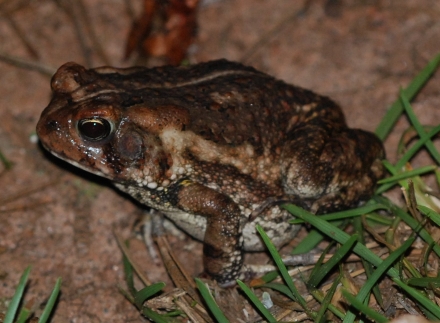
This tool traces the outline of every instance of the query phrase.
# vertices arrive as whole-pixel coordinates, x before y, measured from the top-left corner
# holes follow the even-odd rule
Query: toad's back
[[[277,146],[284,140],[291,129],[303,123],[311,123],[312,118],[323,127],[337,131],[346,126],[342,112],[339,107],[326,97],[319,96],[312,92],[283,82],[249,67],[236,63],[222,60],[186,67],[174,67],[168,66],[151,69],[139,67],[125,70],[126,74],[114,73],[114,69],[104,67],[95,70],[99,72],[113,72],[109,74],[101,74],[101,80],[109,82],[107,86],[125,90],[121,95],[128,97],[124,104],[129,108],[133,105],[146,103],[150,109],[160,109],[166,115],[166,107],[177,107],[186,109],[189,114],[184,125],[186,131],[191,131],[207,140],[224,145],[239,145],[243,143],[251,143],[255,150],[261,152],[266,148]],[[165,119],[163,126],[167,124]]]

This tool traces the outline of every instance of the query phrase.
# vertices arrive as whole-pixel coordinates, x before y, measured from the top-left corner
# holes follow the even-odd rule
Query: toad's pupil
[[[108,121],[103,119],[85,119],[80,121],[78,125],[78,129],[81,135],[85,139],[95,141],[101,140],[105,138],[109,135],[111,127]]]

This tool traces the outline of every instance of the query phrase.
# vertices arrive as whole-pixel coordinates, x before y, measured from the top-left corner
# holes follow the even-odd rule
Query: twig
[[[261,37],[258,41],[245,52],[239,60],[239,61],[243,63],[247,63],[253,55],[257,52],[259,48],[263,48],[273,39],[275,35],[281,32],[291,20],[305,13],[309,9],[310,3],[308,0],[305,5],[299,10],[296,10],[292,13],[290,13],[275,26]]]
[[[26,35],[20,28],[13,18],[12,18],[10,14],[6,13],[7,14],[2,14],[2,15],[9,24],[11,28],[12,28],[24,45],[29,53],[33,58],[38,59],[39,55],[38,56],[38,51],[32,46],[31,42],[27,39]]]
[[[152,282],[144,275],[143,275],[142,271],[138,265],[134,262],[128,249],[124,243],[121,237],[115,232],[113,232],[114,235],[118,244],[124,255],[128,260],[142,282],[147,286],[153,285],[152,284]]]
[[[23,197],[26,197],[31,194],[35,192],[40,191],[59,182],[59,180],[54,180],[40,185],[29,188],[14,194],[12,194],[1,199],[0,200],[0,205],[3,205]]]
[[[50,77],[55,73],[56,69],[54,67],[43,64],[39,62],[33,62],[23,58],[21,58],[14,56],[1,52],[0,53],[0,60],[20,68],[28,70],[33,70]]]

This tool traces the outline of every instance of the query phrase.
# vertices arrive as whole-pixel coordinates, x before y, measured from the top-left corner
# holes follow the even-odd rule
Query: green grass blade
[[[400,94],[400,98],[410,121],[421,138],[422,138],[427,135],[423,127],[417,118],[409,102],[407,97],[403,91],[401,90]],[[436,160],[437,164],[440,164],[440,154],[435,147],[433,143],[429,140],[430,141],[426,141],[425,145],[428,150],[434,159]]]
[[[395,206],[390,202],[386,198],[378,196],[379,197],[375,197],[384,204],[388,203],[388,205],[392,212],[405,222],[405,223],[415,231],[417,231],[418,235],[429,245],[433,244],[433,250],[440,258],[440,247],[438,244],[424,228],[420,229],[420,223],[416,220],[410,215],[401,209]],[[419,208],[422,206],[418,206]]]
[[[142,314],[146,317],[152,321],[156,323],[167,323],[170,321],[162,315],[161,315],[157,313],[151,309],[147,307],[144,307],[142,310]]]
[[[403,172],[392,176],[388,177],[385,179],[378,181],[378,184],[382,184],[394,182],[397,183],[398,181],[417,176],[434,171],[437,167],[438,166],[432,165],[428,166],[426,166],[408,171]]]
[[[165,283],[161,282],[159,282],[146,287],[136,292],[134,296],[135,304],[138,309],[141,309],[144,302],[149,298],[160,291],[165,287]]]
[[[20,279],[20,280],[13,297],[8,308],[5,316],[4,323],[13,323],[14,317],[16,316],[18,309],[20,303],[22,298],[31,269],[31,266],[28,266],[24,271]]]
[[[365,283],[359,291],[356,298],[360,303],[364,302],[372,289],[377,283],[380,278],[385,274],[398,258],[411,246],[415,239],[415,237],[411,237],[405,241],[406,242],[394,251],[390,253],[390,255],[384,260],[382,262],[373,273],[371,276]],[[347,317],[347,321],[344,319],[343,323],[348,322],[353,314],[349,314]]]
[[[263,287],[275,290],[283,294],[287,297],[294,301],[295,301],[295,297],[294,296],[290,290],[286,285],[278,283],[268,283],[261,286],[259,287]],[[344,315],[338,308],[331,304],[329,304],[328,309],[337,316],[341,319],[343,319]],[[312,291],[312,295],[319,301],[323,303],[325,297],[322,297],[320,292],[316,290]]]
[[[283,294],[289,298],[295,301],[295,297],[287,286],[279,283],[268,283],[261,286],[259,287],[263,287],[275,290]],[[328,309],[338,317],[341,319],[345,318],[344,317],[344,313],[341,312],[340,309],[335,306],[329,303],[328,308]],[[312,294],[319,302],[324,303],[325,297],[322,297],[321,292],[317,290],[313,290],[315,291],[311,291]],[[326,295],[329,295],[329,293],[332,293],[332,289],[328,291]],[[337,287],[337,284],[335,284],[335,287]],[[333,297],[330,297],[330,301],[331,299]]]
[[[18,318],[15,323],[26,323],[31,313],[32,312],[28,309],[24,307],[22,308],[21,309]]]
[[[318,217],[294,205],[284,205],[283,207],[285,208],[294,215],[303,219],[320,230],[331,238],[340,243],[344,243],[349,240],[349,235],[338,228],[332,226],[327,222],[322,220]],[[394,268],[392,267],[387,270],[387,273],[395,282],[399,282],[399,285],[405,285],[405,291],[411,296],[418,300],[420,297],[424,298],[425,307],[436,317],[440,319],[440,308],[413,288],[406,285],[400,280],[399,272]],[[377,267],[381,266],[382,260],[377,255],[372,252],[364,245],[357,243],[353,249],[355,253]],[[418,233],[423,238],[430,239],[429,243],[433,242],[433,240],[425,230],[420,230],[420,227],[417,222],[412,217],[408,222],[416,223],[414,228],[410,225],[415,231],[419,230]],[[395,214],[400,213],[406,213],[396,207],[392,207]],[[422,235],[423,231],[428,237],[424,238]],[[382,202],[386,200],[381,198]]]
[[[428,195],[422,192],[427,189],[425,184],[424,184],[419,176],[416,176],[412,178],[415,188],[416,197],[418,201],[418,204],[429,206],[433,208],[438,208],[433,201]],[[390,173],[391,174],[396,175],[398,172],[397,168],[387,161],[383,161],[383,164]],[[400,180],[399,185],[403,187],[406,191],[409,189],[408,181],[404,180]],[[372,198],[377,201],[380,201],[380,196],[377,195]],[[393,182],[389,184],[384,184],[383,186],[389,185],[387,189],[395,185]],[[388,203],[383,203],[389,208],[391,208],[392,203],[386,202]],[[434,174],[437,178],[437,174],[439,169],[435,169]],[[376,191],[376,194],[380,192]],[[383,189],[383,187],[380,188]]]
[[[196,278],[195,279],[196,283],[199,290],[202,296],[211,312],[219,323],[229,323],[229,321],[220,309],[216,303],[213,297],[208,288],[200,279]]]
[[[440,169],[438,169],[435,171],[435,175],[437,182],[437,184],[440,185]]]
[[[308,309],[306,302],[297,289],[294,284],[288,272],[286,267],[283,262],[275,247],[267,235],[264,231],[261,226],[257,225],[256,228],[262,238],[263,241],[268,249],[286,284],[289,288],[293,295],[294,295],[295,299],[310,317],[313,317],[313,313]]]
[[[419,302],[421,306],[430,312],[433,316],[437,318],[437,321],[440,317],[439,311],[439,307],[427,298],[421,293],[402,282],[403,281],[393,279],[394,282],[406,292],[414,299],[418,302]]]
[[[440,125],[437,125],[432,129],[428,132],[423,132],[420,136],[419,140],[416,141],[403,155],[396,164],[396,168],[399,169],[405,165],[426,143],[429,139],[430,140],[440,132]]]
[[[385,192],[394,186],[394,185],[399,184],[404,187],[407,187],[406,182],[404,182],[404,179],[420,175],[424,173],[431,172],[436,170],[436,166],[433,165],[420,168],[415,170],[407,171],[402,173],[398,173],[397,168],[393,166],[388,162],[384,162],[384,164],[387,169],[393,176],[389,177],[382,182],[383,184],[376,190],[375,194],[377,195],[381,194]],[[396,178],[398,181],[400,182],[396,182]]]
[[[430,61],[425,67],[413,80],[408,87],[403,90],[406,97],[411,101],[414,97],[427,81],[438,67],[440,63],[440,53],[435,58]],[[386,114],[377,128],[375,132],[378,137],[383,141],[387,136],[402,113],[404,108],[399,98],[392,105],[389,109]]]
[[[384,209],[388,208],[385,205],[371,201],[367,205],[361,206],[361,207],[344,211],[335,212],[323,215],[319,215],[321,219],[327,221],[340,220],[366,214],[378,210]],[[294,219],[289,221],[289,223],[294,224],[301,224],[305,222],[304,220],[300,219]]]
[[[251,302],[258,310],[267,321],[271,323],[276,323],[277,321],[270,312],[261,302],[258,298],[252,291],[250,288],[245,285],[242,281],[238,280],[237,281],[237,282],[240,287],[249,299]]]
[[[345,315],[339,308],[334,305],[330,303],[327,308],[329,310],[340,319],[342,320],[343,319]],[[311,291],[312,296],[320,302],[323,303],[325,298],[319,290],[313,290],[315,291]],[[331,291],[329,290],[326,295],[327,296]]]
[[[440,277],[425,277],[421,278],[411,278],[405,281],[409,286],[412,286],[424,288],[430,288],[432,289],[440,287]]]
[[[270,282],[274,280],[279,277],[279,272],[277,271],[272,271],[265,274],[261,277],[258,279],[261,280],[265,284]]]
[[[393,219],[385,215],[379,214],[375,212],[375,213],[366,214],[365,217],[368,222],[374,223],[379,225],[390,226],[392,225],[393,221]],[[352,220],[355,220],[360,217],[357,217]]]
[[[360,217],[358,217],[353,219],[353,225],[355,229],[355,230],[359,236],[359,241],[363,244],[365,245],[364,232],[364,227],[362,221]],[[372,291],[377,301],[382,308],[384,307],[383,305],[383,301],[382,297],[378,284],[377,284],[373,287]],[[370,278],[374,270],[373,266],[368,262],[361,258],[362,264],[364,268],[366,275],[368,279]]]
[[[7,159],[1,151],[0,152],[0,161],[3,165],[5,169],[6,170],[7,170],[11,169],[13,164]]]
[[[277,283],[268,283],[261,286],[259,287],[264,287],[272,289],[277,291],[283,294],[289,298],[294,301],[296,301],[296,299],[295,297],[287,286],[283,284]]]
[[[333,226],[327,222],[299,207],[294,205],[284,205],[282,206],[294,215],[301,218],[315,227],[328,236],[332,239],[342,244],[346,242],[350,239],[350,236],[346,233],[338,228]],[[364,245],[358,243],[354,246],[353,250],[355,253],[364,258],[371,263],[376,267],[380,265],[382,261],[382,259],[372,252]],[[390,277],[399,277],[398,273],[393,267],[389,271]]]
[[[314,271],[309,280],[307,285],[315,289],[325,276],[327,276],[333,267],[339,264],[339,263],[348,253],[351,250],[358,239],[358,235],[356,234],[347,239],[349,240],[343,244],[327,262],[320,267],[319,271]]]
[[[324,236],[322,233],[317,230],[313,229],[311,229],[305,238],[300,241],[296,247],[292,250],[291,254],[293,255],[297,255],[307,253],[314,249],[319,243],[323,240]],[[343,220],[334,220],[330,222],[337,227],[341,226],[344,222]],[[298,221],[305,222],[301,220],[300,220]]]
[[[58,278],[50,296],[44,309],[38,321],[40,323],[46,323],[51,315],[57,300],[60,291],[61,283],[61,278]]]
[[[313,277],[318,274],[319,276],[318,272],[322,270],[322,266],[324,262],[325,256],[329,253],[330,249],[334,246],[334,242],[330,242],[332,243],[328,243],[327,247],[322,251],[320,256],[318,260],[311,271],[309,276],[309,280],[306,284],[308,288],[312,290],[317,288],[316,287],[319,283],[321,279],[315,283],[313,281]],[[312,280],[312,283],[309,282]]]
[[[137,292],[135,287],[134,286],[134,277],[133,268],[129,260],[125,255],[123,251],[123,257],[122,257],[124,272],[124,277],[127,285],[128,291],[133,297]]]
[[[366,304],[364,304],[361,302],[355,297],[347,291],[342,289],[342,293],[344,297],[348,300],[350,304],[354,307],[360,312],[369,317],[372,318],[375,322],[384,323],[388,322],[387,318],[381,315],[376,311],[370,307]]]
[[[418,205],[417,208],[430,219],[438,226],[440,226],[440,214],[431,209],[427,207],[422,205]]]
[[[293,249],[292,254],[295,255],[306,253],[312,250],[322,240],[324,236],[318,231],[316,230],[311,230],[305,238],[301,240],[301,242]]]
[[[342,277],[342,275],[339,275],[333,282],[331,287],[327,292],[324,298],[321,303],[321,306],[317,314],[315,321],[321,322],[324,321],[325,323],[325,315],[326,311],[331,308],[329,308],[331,304],[330,303],[339,284]],[[315,296],[315,293],[312,292],[312,295]]]

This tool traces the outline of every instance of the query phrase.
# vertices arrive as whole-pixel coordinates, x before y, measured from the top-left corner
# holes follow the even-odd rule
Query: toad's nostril
[[[60,127],[58,122],[54,120],[50,120],[52,121],[47,122],[47,129],[51,131],[56,131],[60,129]]]

